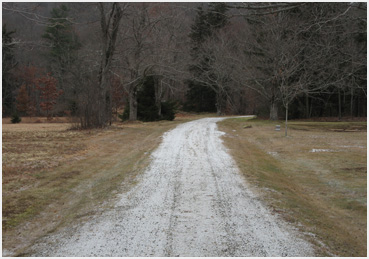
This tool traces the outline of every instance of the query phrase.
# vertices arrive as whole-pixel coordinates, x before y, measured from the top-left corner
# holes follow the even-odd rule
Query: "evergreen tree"
[[[60,69],[61,73],[65,73],[76,60],[77,58],[77,52],[81,45],[75,32],[73,26],[68,17],[69,10],[66,5],[62,4],[58,8],[54,8],[51,12],[51,19],[49,19],[50,25],[47,27],[45,33],[41,36],[45,39],[51,44],[51,49],[49,53],[50,60],[52,64],[57,66],[57,69]]]
[[[137,110],[137,119],[143,121],[171,120],[174,120],[175,117],[176,103],[172,101],[161,102],[161,116],[158,112],[158,107],[156,103],[155,92],[155,76],[146,76],[143,81],[142,85],[137,93],[137,101],[138,105]],[[124,121],[129,119],[129,105],[127,105],[124,112],[120,118]]]
[[[20,123],[21,122],[21,118],[18,114],[17,112],[14,112],[11,118],[11,122],[15,124],[16,123]]]
[[[189,35],[190,39],[191,37],[192,51],[192,56],[196,55],[198,50],[201,45],[206,39],[208,37],[211,35],[211,32],[209,24],[207,20],[208,17],[201,6],[197,8],[197,15],[195,18],[194,24],[191,27],[191,32]]]
[[[228,19],[226,15],[225,14],[228,10],[227,4],[223,3],[210,3],[209,6],[209,11],[207,15],[207,21],[212,31],[214,31],[223,27],[228,23]]]
[[[137,113],[138,112],[137,116],[139,120],[146,121],[153,121],[157,119],[158,117],[158,107],[156,106],[155,97],[155,86],[154,88],[155,81],[153,76],[148,76],[144,78],[144,82],[137,95],[138,109]]]
[[[76,76],[73,72],[77,70],[76,66],[76,62],[78,58],[78,51],[81,47],[81,44],[75,31],[73,24],[68,16],[70,11],[66,5],[63,4],[58,7],[51,10],[51,17],[49,20],[50,25],[46,27],[45,32],[42,36],[50,45],[50,49],[47,55],[50,66],[50,70],[57,80],[59,87],[66,93],[61,97],[60,102],[65,109],[74,111],[75,114],[77,93],[79,86],[75,84]]]
[[[185,104],[184,105],[184,109],[188,111],[201,112],[215,112],[216,110],[215,101],[216,103],[216,98],[215,91],[209,87],[205,85],[198,83],[197,84],[194,80],[190,80],[187,82],[189,89],[186,94],[186,98],[187,100]]]
[[[2,95],[3,115],[10,115],[12,111],[15,97],[14,95],[14,91],[16,87],[16,77],[12,74],[13,69],[17,66],[17,61],[15,60],[14,53],[13,35],[16,31],[8,31],[4,23],[2,29]]]
[[[215,90],[218,87],[210,83],[198,82],[201,80],[197,80],[204,71],[211,71],[211,56],[201,55],[203,51],[202,46],[205,41],[212,37],[213,33],[226,25],[228,21],[225,15],[227,8],[224,3],[210,3],[207,11],[205,12],[201,6],[197,10],[197,15],[191,28],[191,32],[189,36],[191,39],[191,55],[194,63],[189,68],[192,75],[191,79],[187,81],[189,89],[186,95],[187,100],[184,106],[186,110],[190,110],[198,112],[213,112],[217,111],[216,102],[217,104],[217,94]],[[201,60],[198,60],[199,55],[203,57]]]

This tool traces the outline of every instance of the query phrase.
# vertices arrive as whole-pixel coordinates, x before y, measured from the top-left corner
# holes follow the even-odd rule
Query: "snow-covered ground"
[[[138,179],[139,183],[130,191],[119,196],[114,209],[109,210],[78,227],[55,234],[46,237],[33,247],[34,256],[116,256],[120,257],[137,256],[212,256],[216,257],[231,256],[313,256],[313,250],[310,244],[303,240],[298,232],[289,225],[270,213],[250,190],[247,183],[240,175],[237,166],[224,147],[220,138],[223,133],[217,130],[216,123],[224,118],[207,118],[182,124],[164,135],[162,143],[152,155],[152,162],[145,172]]]

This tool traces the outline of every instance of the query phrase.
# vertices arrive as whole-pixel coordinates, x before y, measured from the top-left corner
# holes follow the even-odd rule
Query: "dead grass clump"
[[[60,179],[68,179],[72,178],[81,174],[81,172],[76,170],[73,171],[67,172],[66,172],[62,174],[59,176],[57,177]]]

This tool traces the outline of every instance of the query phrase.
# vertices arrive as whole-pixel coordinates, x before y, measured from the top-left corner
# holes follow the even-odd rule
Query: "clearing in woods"
[[[347,234],[345,226],[359,230],[363,224],[364,229],[354,234],[359,238],[367,232],[362,215],[366,214],[366,196],[362,194],[367,184],[359,185],[356,180],[349,178],[354,169],[366,164],[362,157],[362,149],[366,149],[365,132],[344,133],[346,138],[340,148],[356,152],[354,156],[342,154],[347,166],[337,173],[326,173],[332,168],[317,163],[307,163],[303,158],[313,156],[320,150],[325,157],[332,157],[333,146],[308,145],[296,130],[288,139],[276,135],[268,123],[242,118],[221,121],[225,118],[210,118],[185,123],[166,133],[159,148],[155,149],[162,139],[160,135],[180,124],[200,117],[179,117],[173,122],[118,124],[108,130],[78,131],[69,131],[66,124],[37,124],[3,125],[3,255],[74,256],[278,256],[294,256],[333,255],[364,255],[365,251],[361,240]],[[321,144],[324,137],[313,122],[290,127],[309,132]],[[319,177],[320,183],[314,178],[308,182],[303,166],[309,166],[309,170],[318,170],[321,166],[321,173],[311,175]],[[325,210],[322,216],[323,196],[326,203],[332,201],[344,208],[330,207],[332,216]],[[232,160],[219,138],[223,139],[237,163]],[[305,191],[312,191],[313,198],[317,202],[313,203]],[[333,139],[341,137],[338,127],[335,131]],[[365,213],[356,201],[365,203]],[[227,134],[217,131],[216,122]],[[291,167],[302,173],[291,174]],[[284,145],[283,141],[292,141],[293,145]],[[354,212],[352,220],[344,216]],[[339,185],[341,180],[345,180],[346,186]],[[344,224],[333,224],[343,219]],[[238,167],[247,180],[240,175]],[[351,248],[342,246],[346,242]],[[306,237],[313,245],[305,241]]]

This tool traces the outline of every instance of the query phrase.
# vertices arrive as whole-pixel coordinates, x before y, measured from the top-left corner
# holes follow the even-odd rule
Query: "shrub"
[[[167,102],[162,102],[161,105],[162,120],[168,120],[173,121],[175,117],[175,113],[177,109],[177,103],[173,101],[165,101]]]
[[[129,119],[129,113],[130,109],[129,106],[129,102],[124,109],[124,110],[123,114],[118,114],[118,117],[123,121],[125,121]]]
[[[14,123],[20,123],[21,121],[21,117],[17,114],[19,113],[14,113],[11,118],[11,122]]]

